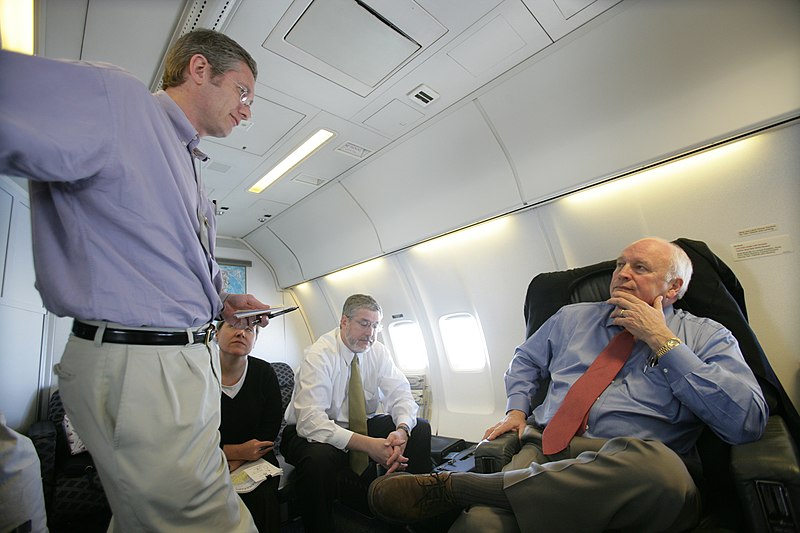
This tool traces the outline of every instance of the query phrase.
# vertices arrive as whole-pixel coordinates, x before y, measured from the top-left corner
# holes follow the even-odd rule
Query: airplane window
[[[419,325],[415,321],[403,320],[401,321],[393,322],[389,325],[388,330],[391,343],[394,350],[398,365],[403,372],[410,373],[424,371],[427,367],[428,355]]]
[[[446,354],[450,366],[453,371],[468,372],[482,371],[486,364],[486,349],[477,320],[471,315],[467,313],[456,313],[440,317],[439,323]]]

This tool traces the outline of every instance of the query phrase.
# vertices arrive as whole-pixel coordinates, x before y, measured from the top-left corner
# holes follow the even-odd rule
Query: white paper
[[[245,493],[250,492],[256,488],[268,477],[283,475],[282,469],[273,465],[262,458],[257,460],[245,463],[231,473],[231,478],[234,488],[237,493]]]

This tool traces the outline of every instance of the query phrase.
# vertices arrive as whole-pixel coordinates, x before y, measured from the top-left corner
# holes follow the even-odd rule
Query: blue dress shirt
[[[726,442],[736,444],[756,440],[762,435],[768,416],[767,405],[756,379],[746,363],[732,334],[714,320],[696,317],[670,306],[664,309],[667,326],[684,342],[661,357],[657,366],[647,366],[652,350],[643,341],[637,341],[630,357],[611,385],[603,392],[590,410],[585,437],[608,438],[623,436],[660,440],[679,454],[687,453],[694,445],[705,424],[709,426]],[[545,426],[561,404],[569,388],[586,370],[621,327],[614,325],[610,315],[614,307],[604,302],[566,305],[518,348],[505,375],[507,410],[516,409],[530,414],[530,398],[538,389],[541,380],[551,379],[545,401],[532,411],[536,425]]]

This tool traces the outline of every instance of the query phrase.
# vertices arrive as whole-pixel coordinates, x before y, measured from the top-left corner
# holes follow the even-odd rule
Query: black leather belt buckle
[[[102,338],[102,343],[142,345],[187,345],[187,334],[183,332],[132,330],[106,328]],[[75,320],[73,324],[72,333],[77,337],[88,340],[94,340],[98,327]],[[199,332],[192,332],[192,344],[209,342],[213,336],[213,327],[208,330]]]

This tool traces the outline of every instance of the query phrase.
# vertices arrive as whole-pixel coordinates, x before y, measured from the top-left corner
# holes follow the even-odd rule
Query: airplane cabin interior
[[[756,372],[773,414],[763,441],[737,446],[710,443],[708,455],[725,456],[726,496],[713,525],[725,531],[797,531],[800,526],[800,418],[800,266],[794,249],[800,216],[800,4],[794,0],[329,0],[34,0],[35,54],[51,58],[113,63],[131,72],[153,91],[159,90],[165,51],[183,34],[201,26],[223,32],[247,49],[259,65],[251,117],[225,138],[205,137],[198,146],[209,158],[200,165],[206,192],[217,208],[216,259],[231,290],[249,293],[272,306],[298,306],[298,310],[274,318],[259,334],[251,355],[275,365],[286,405],[305,349],[340,323],[343,301],[356,292],[373,296],[384,310],[377,339],[388,347],[433,433],[432,468],[494,472],[502,468],[504,450],[480,449],[484,431],[506,415],[505,375],[516,349],[530,334],[529,283],[540,274],[581,269],[612,261],[627,244],[651,235],[709,250],[718,292],[691,292],[688,305],[712,314],[721,306],[737,316],[736,326],[717,320],[748,339],[747,362]],[[58,417],[58,378],[54,373],[74,322],[47,311],[35,286],[29,188],[24,177],[0,176],[0,402],[9,427],[26,435],[38,422]],[[312,153],[300,156],[270,185],[262,182],[291,152],[322,131],[328,137]],[[103,513],[102,487],[62,509]],[[302,531],[293,520],[289,493],[283,501],[283,531]],[[350,515],[352,531],[385,531],[375,522]],[[770,441],[779,459],[764,459]]]

